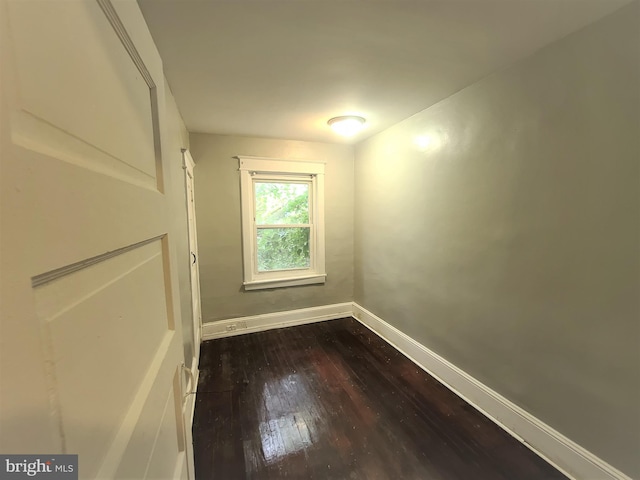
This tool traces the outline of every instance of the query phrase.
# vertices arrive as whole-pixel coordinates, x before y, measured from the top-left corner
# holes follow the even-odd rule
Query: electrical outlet
[[[246,321],[238,321],[240,322],[233,323],[226,326],[226,330],[227,332],[231,332],[235,331],[239,329],[246,329],[247,327]]]

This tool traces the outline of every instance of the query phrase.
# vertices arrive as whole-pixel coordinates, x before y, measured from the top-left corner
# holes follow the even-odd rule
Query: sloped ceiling
[[[317,141],[356,143],[428,107],[485,76],[614,11],[630,0],[398,0],[376,1],[354,0],[260,0],[138,0],[164,63],[165,73],[188,129],[193,132],[245,135]],[[325,124],[330,117],[344,114],[360,114],[367,119],[367,128],[356,137],[342,140]]]

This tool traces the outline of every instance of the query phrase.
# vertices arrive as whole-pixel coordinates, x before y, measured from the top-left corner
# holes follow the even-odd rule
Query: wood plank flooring
[[[193,430],[197,480],[239,479],[434,480],[550,480],[567,478],[507,434],[377,336],[351,318],[208,341],[202,344],[199,382]]]

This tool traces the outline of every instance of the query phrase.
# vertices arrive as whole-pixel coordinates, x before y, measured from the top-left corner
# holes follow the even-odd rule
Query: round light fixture
[[[336,132],[341,135],[346,136],[350,136],[354,135],[360,131],[363,127],[365,123],[365,118],[358,116],[340,116],[332,118],[327,122],[330,127]]]

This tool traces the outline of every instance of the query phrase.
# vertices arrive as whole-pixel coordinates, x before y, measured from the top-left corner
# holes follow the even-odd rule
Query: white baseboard
[[[475,408],[568,476],[577,480],[632,480],[627,476],[516,405],[402,332],[354,302],[353,307],[353,317],[389,343]]]
[[[273,329],[299,325],[352,316],[353,306],[352,302],[342,303],[266,314],[228,319],[202,324],[202,341],[207,340],[263,331]]]

